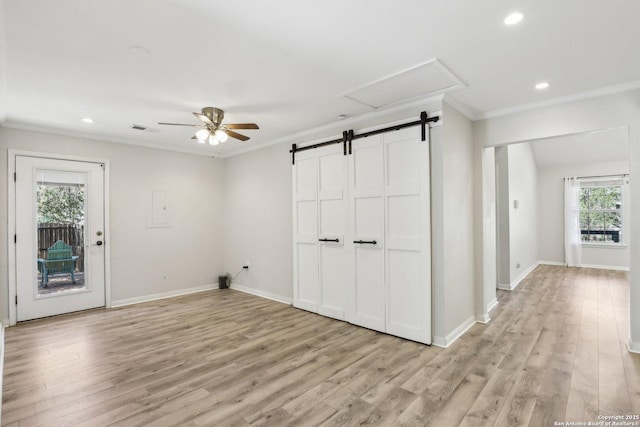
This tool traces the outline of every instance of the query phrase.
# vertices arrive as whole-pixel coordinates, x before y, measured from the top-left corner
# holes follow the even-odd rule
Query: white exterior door
[[[352,142],[352,153],[349,160],[349,183],[350,213],[352,238],[350,243],[353,247],[352,256],[353,273],[349,296],[349,311],[347,320],[354,324],[381,331],[385,330],[384,245],[384,147],[381,136],[376,136]]]
[[[429,148],[428,141],[421,141],[414,128],[384,134],[385,158],[385,226],[386,306],[386,332],[398,336],[426,343],[431,343],[431,278]]]
[[[17,155],[16,160],[16,190],[15,194],[16,242],[16,286],[17,320],[20,321],[105,306],[104,177],[104,165],[97,163],[51,159]],[[63,257],[63,261],[53,260],[56,250],[47,250],[53,245]],[[69,210],[60,213],[61,206]],[[70,262],[66,250],[71,255]]]

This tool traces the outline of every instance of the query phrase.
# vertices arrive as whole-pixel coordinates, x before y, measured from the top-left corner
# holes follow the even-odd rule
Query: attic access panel
[[[376,109],[412,99],[434,95],[465,87],[466,85],[436,58],[426,62],[367,84],[343,95],[344,97]]]

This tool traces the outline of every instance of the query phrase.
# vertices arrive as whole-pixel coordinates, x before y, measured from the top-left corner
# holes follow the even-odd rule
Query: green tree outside
[[[84,204],[85,198],[84,191],[84,187],[72,186],[37,185],[37,219],[38,223],[74,224],[78,225],[84,222]]]
[[[580,194],[580,226],[582,230],[596,231],[615,230],[620,230],[622,226],[622,215],[621,211],[622,197],[622,186],[607,186],[605,187],[590,187],[582,188]],[[611,240],[611,237],[601,233],[602,234],[591,235],[591,240],[604,241]],[[589,236],[583,235],[583,239],[589,239]]]

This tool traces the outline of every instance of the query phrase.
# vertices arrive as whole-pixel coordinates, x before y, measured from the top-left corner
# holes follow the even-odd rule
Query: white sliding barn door
[[[353,272],[349,296],[349,310],[348,321],[357,325],[381,331],[385,330],[384,249],[384,148],[381,136],[369,137],[352,142],[352,153],[349,160],[349,181],[350,213],[352,238],[350,242],[353,246],[352,256]]]
[[[349,276],[348,257],[345,253],[345,232],[348,222],[348,214],[346,192],[347,184],[346,157],[343,153],[342,146],[335,145],[298,153],[293,167],[294,219],[294,306],[330,317],[344,320],[347,281]]]
[[[294,305],[296,307],[318,313],[319,301],[318,251],[318,189],[318,179],[317,158],[312,156],[310,152],[304,152],[296,156],[296,161],[292,169],[293,195],[293,222],[294,228],[293,237],[294,249],[293,253]]]
[[[345,232],[348,226],[347,189],[348,182],[347,171],[347,158],[343,153],[341,145],[337,145],[318,149],[318,171],[319,237],[320,299],[319,313],[323,315],[341,320],[345,320],[345,308],[346,290],[349,278],[349,262],[345,247]]]
[[[425,343],[431,343],[431,285],[430,214],[429,157],[429,142],[421,140],[415,129],[408,129],[400,131],[387,133],[383,135],[385,150],[385,231],[386,301],[386,332],[402,337]]]
[[[431,344],[431,274],[429,141],[421,141],[419,130],[414,127],[353,140],[352,153],[345,157],[342,145],[337,144],[296,152],[293,174],[294,270],[294,306],[368,328],[428,344]]]

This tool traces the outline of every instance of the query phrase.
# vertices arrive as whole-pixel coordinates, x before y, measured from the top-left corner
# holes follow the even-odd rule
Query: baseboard
[[[640,342],[633,342],[630,337],[628,344],[628,348],[629,352],[633,353],[640,354]]]
[[[602,269],[606,270],[625,271],[630,271],[630,267],[616,266],[599,265],[587,264],[581,264],[581,268]]]
[[[290,305],[292,304],[293,300],[292,298],[285,297],[278,295],[265,291],[259,290],[242,285],[232,283],[230,288],[236,290],[253,295],[269,299],[278,302]]]
[[[444,348],[448,348],[459,338],[473,326],[477,323],[474,315],[467,319],[450,333],[445,337],[434,336],[433,341],[433,345]]]
[[[218,283],[212,284],[172,291],[162,293],[154,294],[131,298],[111,301],[111,308],[119,307],[153,301],[200,292],[207,291],[218,288]]]
[[[561,266],[565,266],[567,264],[563,262],[551,261],[538,261],[538,264],[541,265]]]
[[[618,266],[605,265],[587,264],[581,264],[580,266],[581,268],[602,269],[606,270],[625,271],[630,271],[630,267]],[[565,266],[566,264],[562,262],[550,261],[539,261],[538,264],[543,265],[561,266]]]
[[[497,286],[498,289],[510,291],[514,290],[528,274],[532,272],[539,264],[539,262],[536,262],[526,270],[519,275],[516,279],[509,284],[505,284],[499,283]]]
[[[4,338],[5,320],[8,324],[8,319],[3,320],[3,324],[0,328],[0,402],[2,402],[3,379],[4,369],[4,353],[5,347]],[[2,405],[0,405],[0,422],[2,419]]]
[[[488,311],[487,313],[475,315],[475,321],[478,323],[484,324],[488,324],[489,323],[491,319],[489,316]]]
[[[483,314],[480,314],[476,315],[476,322],[483,324],[485,324],[489,323],[491,319],[489,313],[498,305],[498,301],[495,297],[488,305],[487,311]]]

